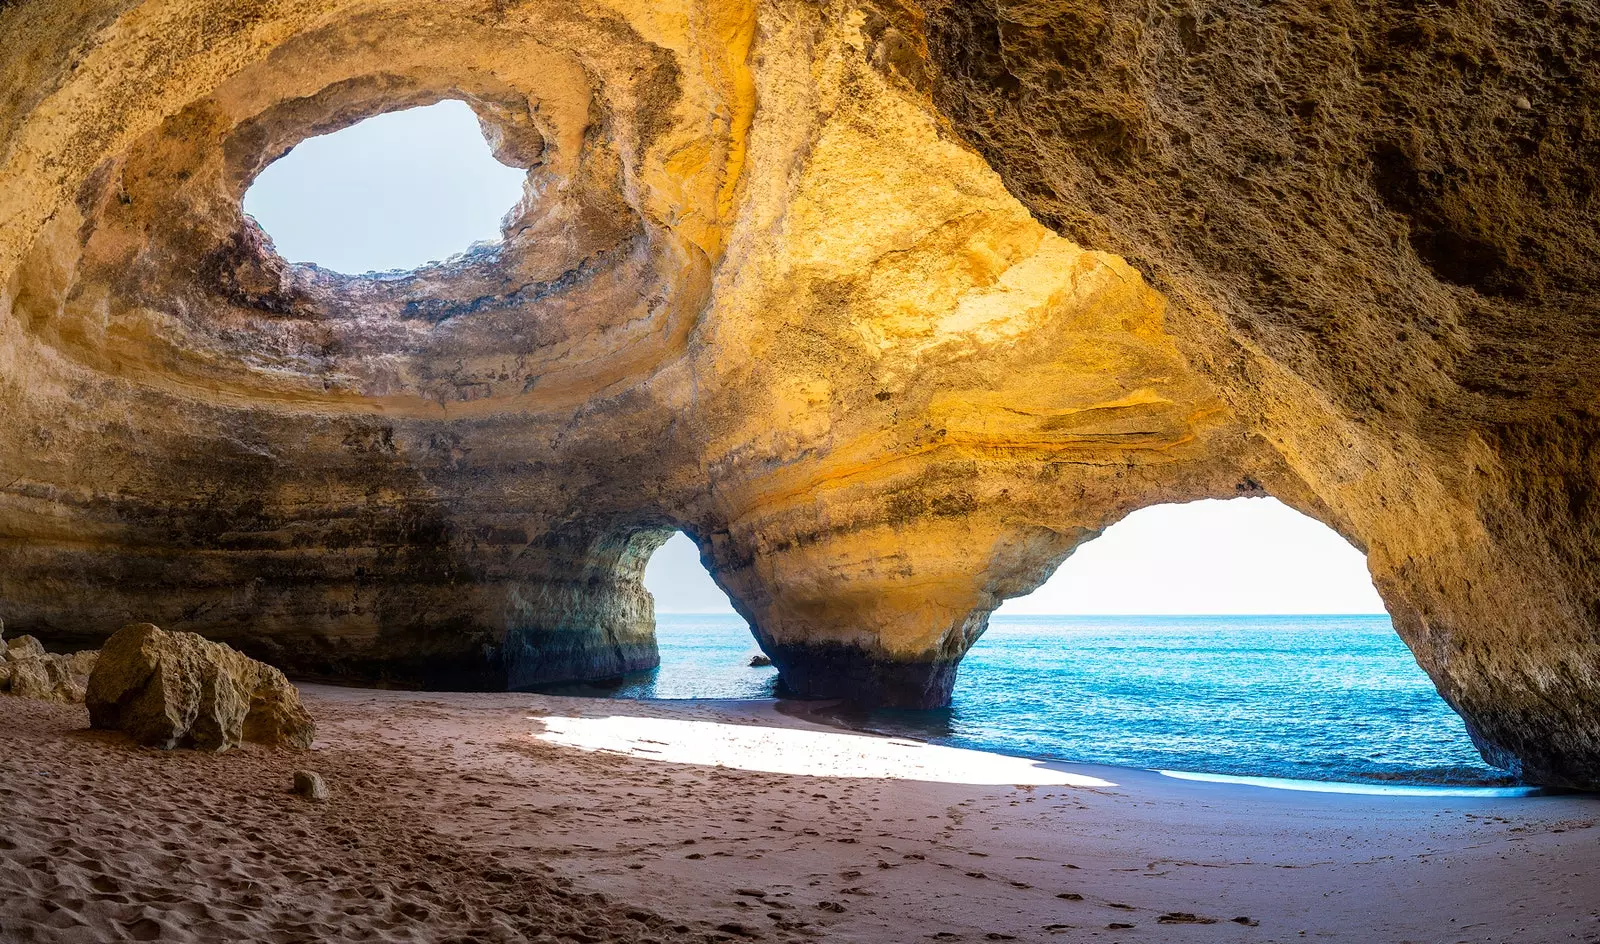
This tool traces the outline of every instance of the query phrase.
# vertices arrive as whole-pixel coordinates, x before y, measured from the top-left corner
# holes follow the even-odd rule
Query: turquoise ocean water
[[[951,708],[932,712],[882,711],[838,716],[851,726],[957,746],[1073,761],[1210,773],[1320,780],[1446,784],[1507,784],[1505,774],[1482,763],[1458,716],[1442,701],[1384,616],[1275,616],[1119,617],[998,616],[961,666]],[[747,665],[756,647],[742,619],[732,615],[663,615],[658,618],[661,669],[602,692],[612,698],[772,698],[776,671]]]

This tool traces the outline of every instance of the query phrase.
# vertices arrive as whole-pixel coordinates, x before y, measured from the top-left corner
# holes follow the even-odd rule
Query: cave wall
[[[1600,731],[1600,518],[1596,508],[1600,375],[1600,97],[1600,10],[1589,4],[1470,0],[1438,4],[1078,2],[928,2],[922,3],[939,110],[1043,223],[1079,244],[1120,255],[1154,283],[1174,306],[1168,325],[1186,358],[1359,539],[1401,634],[1491,758],[1523,758],[1539,779],[1592,782]]]
[[[1133,509],[1159,502],[1270,493],[1330,524],[1364,549],[1399,631],[1493,759],[1554,783],[1600,780],[1593,519],[1593,318],[1592,131],[1579,105],[1587,24],[1568,24],[1566,51],[1509,99],[1509,124],[1446,171],[1435,166],[1467,86],[1441,83],[1425,57],[1312,79],[1372,35],[1401,46],[1423,41],[1339,7],[1206,17],[1144,5],[673,3],[278,3],[25,1],[0,10],[0,617],[55,644],[88,644],[135,617],[224,639],[300,674],[458,687],[498,687],[611,676],[655,663],[652,604],[640,581],[646,557],[675,528],[686,530],[793,690],[917,707],[947,701],[956,665],[1002,599],[1032,590],[1080,543]],[[238,203],[253,174],[304,137],[442,97],[468,101],[502,160],[529,169],[524,199],[504,222],[504,243],[410,273],[350,276],[284,263]],[[1497,4],[1471,35],[1495,38]]]

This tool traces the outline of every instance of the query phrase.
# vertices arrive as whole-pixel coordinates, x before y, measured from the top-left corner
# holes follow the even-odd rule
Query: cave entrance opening
[[[243,208],[271,238],[283,259],[347,274],[407,271],[447,259],[482,244],[501,240],[501,221],[521,200],[526,171],[496,161],[473,110],[463,101],[447,100],[430,105],[385,113],[328,134],[305,139],[258,174],[244,195]]]
[[[1329,528],[1273,499],[1245,498],[1156,506],[1134,512],[1076,550],[1037,591],[1002,605],[960,667],[951,707],[936,720],[938,741],[1081,761],[1211,774],[1345,782],[1496,783],[1504,779],[1480,759],[1464,727],[1395,633],[1358,550]]]
[[[651,555],[647,563],[643,582],[654,598],[657,640],[661,659],[660,667],[646,676],[626,680],[612,697],[651,699],[714,698],[764,698],[773,696],[777,679],[776,669],[751,663],[760,655],[747,622],[735,612],[725,592],[714,582],[701,557],[699,547],[690,536],[679,530]]]

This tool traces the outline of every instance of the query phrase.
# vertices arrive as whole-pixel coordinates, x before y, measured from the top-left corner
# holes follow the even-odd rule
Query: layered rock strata
[[[923,0],[932,89],[940,110],[1037,217],[1071,240],[1124,257],[1171,300],[1167,327],[1188,360],[1361,544],[1400,633],[1489,757],[1546,782],[1595,784],[1600,768],[1600,420],[1600,160],[1600,11],[1591,6],[1502,0],[1457,4],[1214,3],[1203,7],[1141,0],[1082,3]]]
[[[1153,5],[658,3],[277,3],[248,13],[204,0],[116,3],[21,0],[0,12],[0,615],[55,645],[94,644],[134,616],[201,633],[299,673],[453,687],[497,687],[612,676],[655,664],[652,604],[640,581],[648,556],[675,528],[687,531],[792,691],[917,707],[945,702],[958,663],[1000,601],[1033,589],[1078,546],[1133,509],[1158,502],[1272,493],[1361,546],[1403,636],[1492,759],[1554,784],[1600,782],[1600,600],[1591,564],[1600,545],[1593,509],[1594,221],[1589,20],[1500,0],[1467,12],[1230,9],[1203,16]],[[529,171],[500,245],[411,273],[353,276],[285,263],[238,204],[253,175],[298,141],[382,112],[446,98],[468,102],[501,159]]]

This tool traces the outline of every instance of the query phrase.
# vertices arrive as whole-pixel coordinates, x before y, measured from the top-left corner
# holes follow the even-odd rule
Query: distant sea
[[[1443,702],[1384,616],[1296,616],[997,616],[960,668],[951,708],[929,712],[879,711],[839,714],[850,726],[948,745],[1062,760],[1204,773],[1334,781],[1474,785],[1512,783],[1503,772],[1483,764],[1459,717]],[[608,689],[570,688],[563,691],[630,699],[767,698],[775,696],[776,670],[747,666],[757,649],[743,620],[734,615],[663,615],[657,617],[662,663],[658,670]]]

